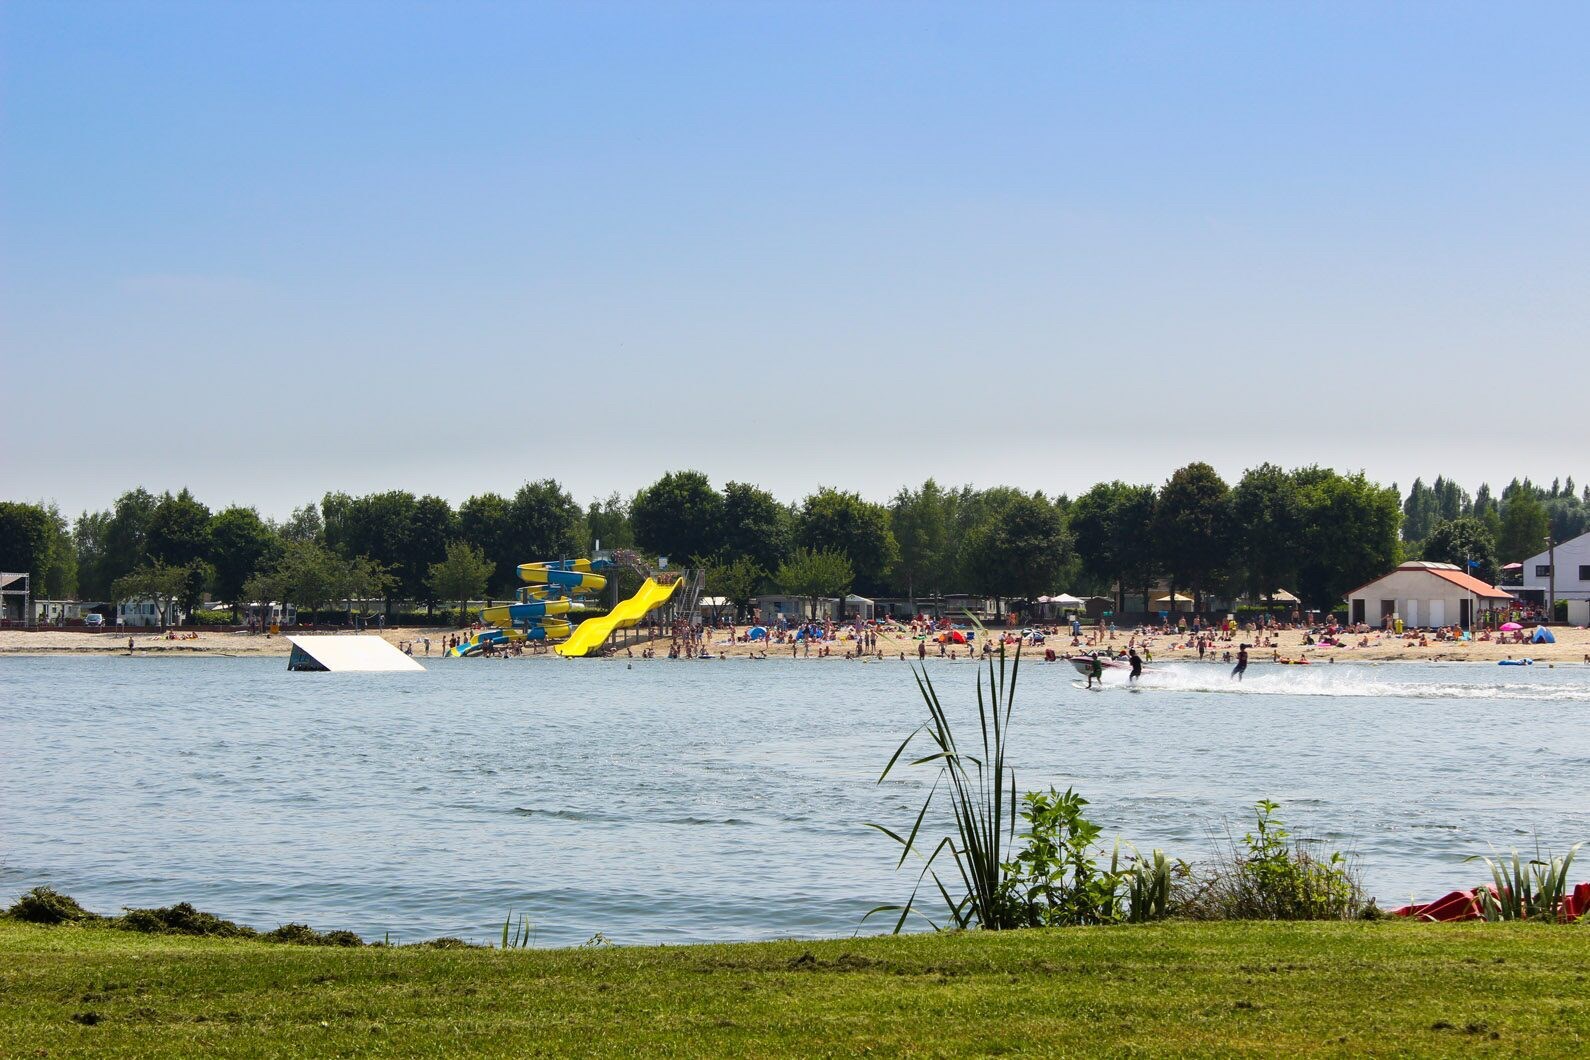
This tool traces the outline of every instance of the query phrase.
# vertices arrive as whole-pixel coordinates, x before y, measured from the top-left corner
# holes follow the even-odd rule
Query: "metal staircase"
[[[704,569],[686,569],[683,573],[684,584],[678,593],[676,615],[692,625],[699,619],[699,603],[704,590],[706,574]]]

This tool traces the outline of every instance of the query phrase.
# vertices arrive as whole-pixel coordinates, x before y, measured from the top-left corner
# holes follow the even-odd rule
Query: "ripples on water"
[[[444,933],[489,940],[511,908],[536,921],[538,944],[574,944],[599,931],[622,943],[850,934],[870,906],[903,898],[912,880],[892,872],[893,845],[862,823],[909,824],[930,776],[922,769],[873,783],[901,737],[921,720],[921,703],[905,664],[794,660],[690,662],[428,660],[424,675],[288,674],[281,659],[109,659],[0,659],[0,886],[10,893],[47,882],[101,910],[185,901],[263,928],[293,919],[411,941]],[[1464,855],[1541,842],[1559,849],[1590,836],[1590,669],[1448,665],[1256,667],[1235,687],[1219,665],[1172,664],[1138,691],[1081,692],[1070,666],[1026,663],[1021,672],[1016,767],[1022,788],[1077,785],[1109,835],[1193,858],[1228,820],[1238,832],[1254,799],[1275,797],[1297,832],[1357,849],[1366,884],[1387,905],[1477,880]],[[945,701],[972,716],[974,664],[929,661]]]

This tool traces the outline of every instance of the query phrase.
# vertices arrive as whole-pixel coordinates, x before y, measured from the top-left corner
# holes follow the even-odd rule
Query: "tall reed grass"
[[[979,740],[970,753],[960,747],[939,695],[925,669],[912,670],[929,718],[901,742],[878,779],[880,785],[896,768],[912,744],[925,739],[927,753],[907,761],[910,766],[934,766],[939,772],[908,833],[904,836],[883,825],[868,823],[901,846],[897,869],[914,855],[922,860],[922,867],[908,900],[902,905],[881,905],[868,912],[863,921],[879,913],[897,913],[894,930],[898,932],[914,912],[937,924],[916,908],[922,886],[929,881],[942,900],[949,924],[961,928],[976,926],[996,930],[1023,926],[1007,881],[1011,871],[1005,857],[1014,842],[1017,807],[1014,771],[1007,765],[1011,723],[1020,664],[1020,647],[1009,661],[1003,646],[988,659],[986,675],[979,670],[977,685]],[[919,845],[923,826],[942,791],[953,819],[953,831],[942,836],[925,854]],[[962,897],[954,897],[935,867],[946,854],[961,885]]]

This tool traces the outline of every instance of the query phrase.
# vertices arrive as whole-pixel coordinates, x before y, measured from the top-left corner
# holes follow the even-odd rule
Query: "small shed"
[[[855,594],[848,594],[844,599],[843,610],[844,616],[848,619],[853,617],[861,621],[872,621],[875,615],[875,602],[871,599]]]

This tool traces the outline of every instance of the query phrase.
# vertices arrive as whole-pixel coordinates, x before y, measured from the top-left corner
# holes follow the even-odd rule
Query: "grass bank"
[[[87,926],[44,927],[0,921],[0,1056],[63,1055],[93,1052],[146,1055],[689,1054],[1062,1054],[1136,1051],[1214,1056],[1234,1053],[1387,1054],[1511,1053],[1583,1056],[1590,1048],[1590,928],[1534,924],[1284,923],[1177,923],[813,942],[545,951],[305,947],[241,940],[146,935]]]

